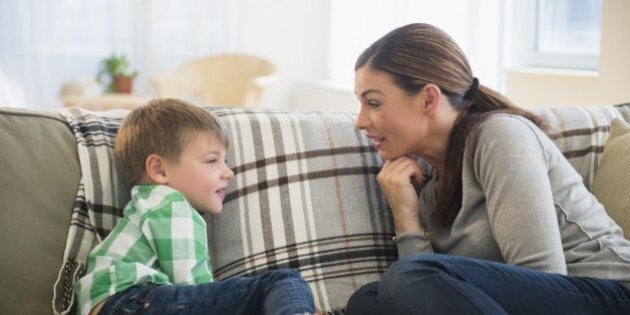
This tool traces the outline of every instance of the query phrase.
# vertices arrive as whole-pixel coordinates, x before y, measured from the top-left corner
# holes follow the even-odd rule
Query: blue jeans
[[[394,263],[384,274],[381,281],[368,284],[362,287],[351,296],[346,309],[348,315],[359,314],[365,315],[376,314],[512,314],[630,314],[630,288],[614,281],[583,277],[570,277],[504,264],[469,258],[437,254],[422,254],[404,258]]]
[[[280,269],[266,272],[257,276],[249,277],[238,277],[216,282],[196,285],[163,285],[149,284],[131,287],[110,297],[101,309],[100,314],[295,314],[314,313],[315,309],[313,297],[309,287],[300,274],[290,269]]]

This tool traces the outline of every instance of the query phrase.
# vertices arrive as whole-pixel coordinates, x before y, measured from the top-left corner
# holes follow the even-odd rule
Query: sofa
[[[226,123],[231,134],[227,158],[235,173],[221,215],[206,216],[213,269],[217,279],[256,274],[265,270],[288,267],[298,270],[310,284],[320,308],[326,314],[342,314],[347,300],[352,292],[362,285],[376,280],[397,257],[391,214],[375,180],[382,162],[364,135],[354,128],[354,113],[208,107]],[[0,108],[0,225],[2,255],[0,266],[2,272],[0,314],[76,313],[72,283],[85,269],[83,261],[87,252],[111,230],[129,197],[128,189],[113,157],[113,140],[126,110],[93,112],[78,108],[66,108],[50,111],[24,109]],[[599,107],[580,106],[561,108],[543,108],[532,110],[549,122],[547,132],[583,178],[586,186],[599,198],[611,215],[624,229],[627,238],[630,231],[630,129],[630,103]]]

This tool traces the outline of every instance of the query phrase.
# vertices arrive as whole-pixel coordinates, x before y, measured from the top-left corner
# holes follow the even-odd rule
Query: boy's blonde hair
[[[135,108],[125,117],[119,130],[115,142],[115,154],[127,181],[131,185],[137,185],[146,173],[145,164],[148,155],[156,154],[166,159],[177,161],[187,143],[196,132],[207,132],[228,147],[228,133],[226,128],[214,114],[202,108],[180,100],[167,98],[151,100],[148,104]]]

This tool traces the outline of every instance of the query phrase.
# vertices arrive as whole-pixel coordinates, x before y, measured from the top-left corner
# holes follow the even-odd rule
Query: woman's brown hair
[[[444,226],[451,226],[462,205],[462,170],[464,149],[468,136],[478,124],[490,115],[501,112],[524,116],[539,126],[543,123],[537,116],[517,107],[501,94],[483,85],[479,85],[463,52],[453,39],[443,31],[432,25],[421,23],[414,23],[397,28],[388,33],[368,47],[359,57],[355,65],[355,71],[364,66],[387,73],[393,77],[395,83],[409,95],[414,95],[420,92],[426,84],[433,83],[439,87],[451,105],[459,114],[448,140],[444,174],[440,174],[435,214]]]

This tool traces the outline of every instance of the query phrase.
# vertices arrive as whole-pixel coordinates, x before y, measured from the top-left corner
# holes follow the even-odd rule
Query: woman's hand
[[[395,227],[397,233],[422,232],[419,214],[419,204],[418,195],[414,187],[415,183],[421,183],[424,179],[424,174],[416,159],[409,156],[402,156],[391,160],[386,160],[378,175],[377,180],[388,202],[393,214]]]

